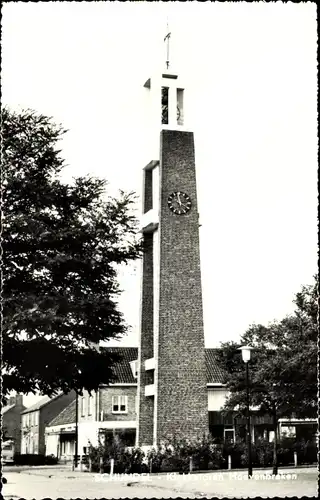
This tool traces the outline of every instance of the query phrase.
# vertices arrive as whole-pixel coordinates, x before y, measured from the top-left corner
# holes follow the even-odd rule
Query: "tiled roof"
[[[15,404],[11,405],[7,405],[1,408],[1,412],[2,416],[4,414],[11,409],[15,407]]]
[[[223,379],[224,371],[218,362],[218,358],[217,353],[220,350],[216,348],[206,348],[205,351],[206,373],[207,373],[207,383],[223,383]]]
[[[133,376],[130,365],[131,361],[137,360],[138,356],[138,347],[107,347],[106,349],[111,352],[122,356],[122,361],[120,361],[114,365],[114,371],[117,377],[117,381],[114,383],[135,383],[136,381]],[[217,353],[218,349],[214,348],[205,348],[205,355],[206,369],[207,379],[207,383],[223,383],[223,370],[218,364],[218,360]],[[74,400],[55,417],[48,425],[51,426],[65,425],[74,423],[76,419],[76,401]],[[43,406],[46,403],[45,398],[32,407],[27,409],[24,413],[37,409]],[[50,402],[50,398],[46,400]]]
[[[22,412],[20,413],[24,414],[41,409],[44,406],[55,399],[61,396],[62,393],[59,393],[59,394],[53,397],[45,396],[39,401],[33,405],[27,408]]]
[[[122,360],[114,364],[113,370],[116,376],[117,380],[114,381],[114,383],[136,383],[137,381],[134,377],[131,369],[130,362],[138,359],[138,347],[107,347],[105,348],[108,352],[122,356]]]
[[[138,347],[107,347],[108,351],[118,354],[122,357],[122,361],[118,362],[114,367],[114,371],[117,377],[117,383],[128,384],[136,382],[131,371],[130,362],[138,359]],[[217,348],[206,348],[205,351],[206,368],[207,376],[207,384],[219,384],[223,383],[223,370],[218,363]]]
[[[55,426],[75,423],[76,419],[76,400],[73,400],[70,404],[59,413],[48,425],[49,426]]]
[[[135,361],[138,357],[138,347],[112,347],[106,348],[112,352],[122,356],[122,361],[115,365],[114,370],[117,377],[117,383],[132,383],[136,382],[133,376],[130,365],[130,361]],[[205,358],[207,379],[207,383],[223,383],[223,369],[219,366],[217,353],[219,349],[215,348],[205,348]]]

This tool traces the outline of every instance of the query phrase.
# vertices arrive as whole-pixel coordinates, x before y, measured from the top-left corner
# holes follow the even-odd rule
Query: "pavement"
[[[13,472],[12,468],[4,467],[3,473],[7,480],[2,492],[5,500],[21,498],[40,500],[47,498],[56,499],[89,498],[189,498],[212,497],[223,498],[278,497],[318,497],[318,472],[316,467],[309,468],[281,469],[278,478],[272,476],[271,469],[255,470],[253,478],[248,480],[246,471],[218,471],[201,474],[181,475],[173,473],[168,474],[136,475],[113,475],[112,480],[108,474],[98,474],[86,472],[72,471],[70,467],[35,467],[21,468]]]

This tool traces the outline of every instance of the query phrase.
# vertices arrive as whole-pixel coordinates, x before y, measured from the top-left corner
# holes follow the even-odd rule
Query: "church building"
[[[163,440],[174,437],[197,438],[209,432],[207,383],[206,377],[201,280],[199,238],[199,218],[197,200],[194,135],[187,127],[186,88],[178,73],[168,69],[148,79],[144,85],[148,94],[150,110],[150,128],[156,139],[156,145],[143,172],[143,213],[141,225],[144,244],[142,272],[140,338],[138,365],[138,415],[137,444],[142,447],[158,446]]]
[[[85,390],[80,402],[79,416],[74,401],[50,422],[46,429],[46,453],[54,453],[60,458],[71,459],[77,448],[79,454],[86,454],[90,445],[97,446],[100,436],[117,435],[129,446],[139,446],[145,451],[173,438],[197,439],[210,432],[216,443],[235,442],[245,436],[246,421],[233,415],[226,416],[221,411],[228,394],[224,381],[224,372],[218,361],[217,349],[205,348],[204,333],[199,240],[199,220],[196,181],[196,157],[192,127],[188,120],[188,98],[187,87],[179,74],[170,69],[167,56],[167,69],[150,77],[144,84],[149,113],[147,126],[151,134],[149,156],[143,169],[143,196],[141,226],[144,250],[141,266],[141,281],[139,347],[109,347],[121,354],[122,360],[114,367],[116,382],[107,386],[102,385],[96,393],[90,395]],[[273,426],[271,420],[253,414],[251,420],[252,442],[259,438],[272,439]],[[295,433],[300,421],[291,426],[285,421],[279,423],[279,435],[285,430]]]

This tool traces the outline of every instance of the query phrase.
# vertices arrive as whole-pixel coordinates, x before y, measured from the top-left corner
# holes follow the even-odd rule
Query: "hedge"
[[[46,456],[42,454],[15,454],[14,457],[14,463],[17,465],[28,465],[32,466],[49,465],[56,465],[58,462],[58,460],[54,455]]]
[[[188,472],[190,468],[190,457],[192,457],[192,470],[207,470],[228,469],[228,457],[231,456],[231,469],[244,468],[248,466],[248,453],[246,443],[242,441],[235,444],[215,444],[209,436],[194,442],[190,442],[186,440],[174,440],[163,444],[159,450],[151,449],[147,455],[139,448],[127,449],[119,439],[113,442],[100,443],[98,447],[90,447],[89,454],[92,472],[99,472],[102,466],[102,472],[109,473],[111,457],[114,461],[114,473],[171,472]],[[287,438],[280,441],[277,448],[278,465],[294,465],[294,452],[297,452],[298,464],[311,464],[317,462],[317,448],[315,443],[311,441],[304,441],[296,442],[292,439]],[[273,459],[273,443],[264,440],[260,440],[252,445],[252,467],[267,467],[272,465]]]

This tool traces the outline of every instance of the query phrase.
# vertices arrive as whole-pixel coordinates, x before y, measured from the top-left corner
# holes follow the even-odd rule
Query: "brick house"
[[[8,398],[7,404],[1,409],[2,421],[2,426],[3,440],[5,441],[10,439],[14,441],[15,452],[19,453],[21,449],[21,413],[25,410],[25,406],[23,404],[23,397],[21,394],[17,394],[14,396]]]
[[[101,386],[97,393],[91,395],[86,391],[78,399],[78,455],[86,454],[89,443],[97,445],[99,436],[120,434],[129,447],[136,444],[137,417],[137,365],[138,347],[115,347],[108,349],[122,356],[122,360],[115,365],[114,371],[117,378],[117,382],[108,386]],[[223,416],[221,410],[225,402],[228,392],[223,382],[223,370],[218,364],[217,348],[206,348],[205,353],[209,430],[217,442],[229,441],[235,442],[237,436],[245,433],[246,420],[237,418],[233,415]],[[61,459],[70,460],[75,452],[76,418],[76,402],[75,399],[50,421],[45,430],[46,454],[53,454]],[[255,416],[254,411],[251,417],[252,435],[253,442],[262,437],[272,440],[273,435],[272,422],[266,417]],[[279,425],[279,431],[285,431],[289,425],[291,432],[299,434],[301,428],[308,426],[313,429],[316,425],[315,421],[296,421],[292,424],[285,423],[284,418]]]
[[[60,394],[50,399],[47,395],[39,401],[39,402],[24,410],[21,415],[21,453],[26,454],[46,454],[45,443],[45,429],[49,422],[65,408],[71,401],[75,399],[75,392],[73,391],[67,394]]]
[[[138,355],[138,348],[116,347],[107,349],[122,356],[122,360],[115,364],[114,371],[117,382],[107,386],[101,385],[98,391],[91,395],[85,390],[83,396],[78,396],[78,454],[86,453],[89,444],[97,445],[99,436],[119,434],[125,439],[128,445],[134,445],[136,432],[137,421],[136,404],[137,382],[135,370],[135,361]],[[72,401],[66,408],[50,421],[45,430],[46,454],[53,454],[59,458],[70,460],[75,451],[76,417],[76,402]]]

